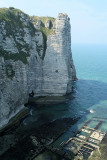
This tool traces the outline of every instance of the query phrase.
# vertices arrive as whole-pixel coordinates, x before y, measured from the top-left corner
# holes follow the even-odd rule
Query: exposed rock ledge
[[[21,11],[17,9],[12,8],[6,9],[8,8],[0,9],[0,70],[0,127],[8,123],[9,120],[21,110],[24,108],[24,104],[28,102],[29,94],[33,91],[34,96],[62,96],[68,93],[72,92],[72,81],[76,79],[76,73],[75,68],[73,62],[71,50],[71,32],[70,21],[69,17],[65,14],[59,14],[56,19],[49,17],[33,17],[29,18],[29,16],[25,14]]]

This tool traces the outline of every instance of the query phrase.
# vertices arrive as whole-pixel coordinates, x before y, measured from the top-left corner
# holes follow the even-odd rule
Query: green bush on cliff
[[[101,144],[100,145],[100,149],[98,150],[99,149],[94,150],[92,156],[89,157],[88,160],[105,160],[107,156],[106,150],[107,146],[107,145]]]
[[[25,18],[29,18],[29,16],[20,10],[18,9],[16,9],[12,7],[8,8],[0,8],[0,22],[4,20],[6,23],[6,27],[7,33],[11,35],[14,30],[16,30],[16,28],[24,28],[25,26],[24,22],[20,20],[21,16],[21,14],[23,14],[27,17]],[[36,30],[32,23],[29,21],[29,27],[32,35],[34,35],[34,34]]]
[[[17,27],[18,26],[22,27],[25,25],[20,21],[19,17],[19,13],[23,13],[21,10],[17,9],[13,9],[9,8],[11,9],[5,8],[0,8],[0,21],[4,21],[3,20],[7,23],[5,24],[8,24],[12,27]]]
[[[23,15],[27,18],[29,18],[29,16],[21,11],[21,10],[13,8],[13,7],[8,8],[10,9],[6,8],[0,8],[0,22],[6,21],[5,22],[6,35],[3,35],[3,40],[4,40],[8,37],[12,36],[13,37],[17,47],[18,51],[18,53],[14,54],[10,52],[5,51],[1,45],[0,50],[0,57],[4,57],[5,60],[7,60],[11,59],[15,61],[21,60],[19,61],[22,61],[25,65],[27,62],[27,58],[29,55],[30,49],[29,45],[25,43],[23,38],[21,40],[24,44],[22,45],[16,41],[15,36],[19,29],[21,29],[20,32],[21,36],[23,37],[24,35],[24,31],[23,29],[27,27],[28,27],[31,35],[32,37],[35,34],[36,30],[32,23],[29,20],[29,25],[27,26],[25,26],[24,21],[21,21],[21,15]],[[23,48],[25,48],[26,52],[22,51]]]
[[[0,49],[0,57],[4,57],[4,60],[10,60],[10,59],[14,61],[18,61],[19,60],[23,62],[25,64],[27,64],[27,57],[30,55],[23,52],[20,52],[15,54],[9,53],[5,51],[1,48]]]
[[[39,19],[41,22],[40,31],[41,31],[43,35],[44,47],[44,53],[42,58],[44,58],[47,46],[47,38],[50,34],[54,33],[53,28],[53,24],[55,20],[55,18],[51,17],[44,17],[32,16],[31,19],[34,25],[36,24]],[[48,21],[50,21],[50,28],[49,29],[45,27],[45,23]]]
[[[13,79],[13,78],[15,74],[15,70],[14,72],[13,68],[11,64],[8,64],[6,67],[6,74],[8,78]]]
[[[20,31],[20,35],[23,37],[24,37],[24,33],[25,34],[23,29],[26,28],[28,28],[30,32],[31,36],[35,35],[36,30],[37,31],[34,26],[31,22],[30,20],[28,25],[27,27],[22,19],[24,14],[25,19],[28,18],[29,18],[33,21],[34,25],[37,21],[37,20],[41,20],[41,25],[40,29],[43,35],[43,39],[44,43],[43,47],[43,56],[40,58],[44,59],[45,54],[47,46],[47,38],[50,34],[54,33],[53,30],[53,24],[55,20],[54,18],[50,17],[38,17],[36,16],[30,17],[26,14],[21,11],[22,10],[16,9],[13,7],[9,7],[11,8],[0,8],[0,23],[2,24],[1,22],[5,21],[5,23],[6,35],[3,35],[3,40],[4,40],[8,37],[12,36],[16,44],[17,50],[18,48],[18,53],[14,54],[10,52],[5,51],[1,45],[0,50],[0,57],[4,57],[5,60],[7,60],[11,59],[15,61],[21,60],[25,65],[27,62],[27,58],[29,55],[30,49],[29,44],[28,46],[22,37],[22,39],[19,41],[22,41],[24,45],[22,45],[16,41],[16,37],[15,37],[17,32],[21,29]],[[45,27],[45,23],[49,20],[50,20],[50,27],[49,29]],[[40,56],[40,52],[42,49],[42,47],[37,45],[37,51]],[[26,52],[23,51],[23,47],[26,51]]]
[[[45,53],[47,48],[47,37],[52,33],[53,33],[53,28],[50,29],[47,29],[46,27],[41,26],[41,30],[43,35],[43,41],[44,41],[44,53],[43,56],[45,56]],[[44,58],[44,57],[43,58]]]
[[[101,158],[100,160],[105,160],[107,157],[107,143],[105,141],[105,144],[101,144],[100,146]],[[106,136],[107,138],[107,135]]]
[[[41,20],[45,25],[46,21],[50,20],[52,23],[55,21],[55,18],[51,17],[47,17],[49,16],[46,17],[42,16],[32,16],[31,19],[34,20]]]

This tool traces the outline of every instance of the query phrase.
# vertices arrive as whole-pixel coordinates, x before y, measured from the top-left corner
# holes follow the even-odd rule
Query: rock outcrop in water
[[[65,14],[59,14],[56,19],[49,17],[30,17],[21,11],[17,9],[12,8],[6,9],[0,9],[0,128],[4,125],[17,113],[24,108],[24,104],[28,102],[29,94],[33,92],[34,96],[63,96],[72,91],[72,80],[76,80],[76,75],[75,68],[73,64],[71,49],[71,44],[70,21],[69,17]]]

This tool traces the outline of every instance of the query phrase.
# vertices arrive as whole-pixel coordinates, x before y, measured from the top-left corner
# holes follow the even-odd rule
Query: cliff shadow
[[[52,131],[53,133],[56,132],[56,128],[60,128],[58,127],[62,125],[62,122],[66,124],[67,125],[71,120],[71,118],[80,117],[84,117],[84,121],[87,121],[86,116],[89,112],[89,108],[100,103],[102,101],[106,101],[107,99],[107,84],[103,82],[96,81],[90,80],[79,80],[75,82],[74,83],[74,92],[70,95],[73,96],[73,99],[68,101],[68,102],[62,104],[46,106],[36,107],[38,106],[31,106],[32,112],[33,113],[22,122],[22,123],[14,133],[15,135],[20,137],[20,136],[24,135],[26,137],[27,134],[31,135],[35,133],[37,128],[37,126],[41,126],[44,124],[45,125],[44,128],[42,127],[41,132],[43,129],[43,133],[46,129],[48,123],[48,127],[50,126],[52,121],[54,121],[55,121],[55,122],[52,129],[50,127],[50,132]],[[20,143],[12,150],[11,150],[5,154],[6,155],[2,157],[3,160],[10,156],[11,158],[17,156],[19,155],[19,159],[22,152],[22,149],[17,149],[20,148],[21,148],[22,143]],[[54,120],[60,120],[58,119],[63,119],[63,121],[56,121]],[[26,153],[24,150],[25,149],[23,146],[23,154]],[[69,132],[68,136],[71,136],[71,132]],[[78,126],[77,125],[75,129],[78,130]],[[77,123],[81,123],[80,119]],[[50,160],[52,155],[50,155]],[[67,121],[67,124],[64,122]],[[63,140],[62,137],[61,140]]]
[[[65,103],[53,105],[43,105],[40,107],[33,105],[32,108],[37,113],[36,117],[38,117],[40,123],[40,120],[42,120],[42,116],[43,116],[43,120],[45,123],[45,118],[46,116],[46,121],[52,121],[56,119],[67,117],[73,117],[81,115],[81,116],[87,113],[89,108],[92,106],[100,103],[100,101],[104,101],[107,100],[107,83],[91,80],[80,80],[82,79],[75,81],[73,85],[74,86],[74,90],[73,93],[69,94],[69,101],[66,101]]]

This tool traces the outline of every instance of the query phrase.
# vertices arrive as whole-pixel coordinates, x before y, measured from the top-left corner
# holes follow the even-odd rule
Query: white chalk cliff
[[[43,21],[36,21],[31,19],[25,14],[19,10],[11,8],[9,9],[4,9],[7,15],[7,20],[4,16],[0,20],[0,128],[4,125],[25,106],[23,105],[28,102],[29,94],[33,91],[35,96],[62,96],[68,93],[72,92],[72,81],[76,79],[76,75],[75,68],[73,62],[71,50],[71,30],[70,21],[69,17],[65,14],[59,14],[57,18],[52,22],[49,20],[46,21],[45,26],[42,27],[51,34],[45,35],[41,29],[42,22]]]

